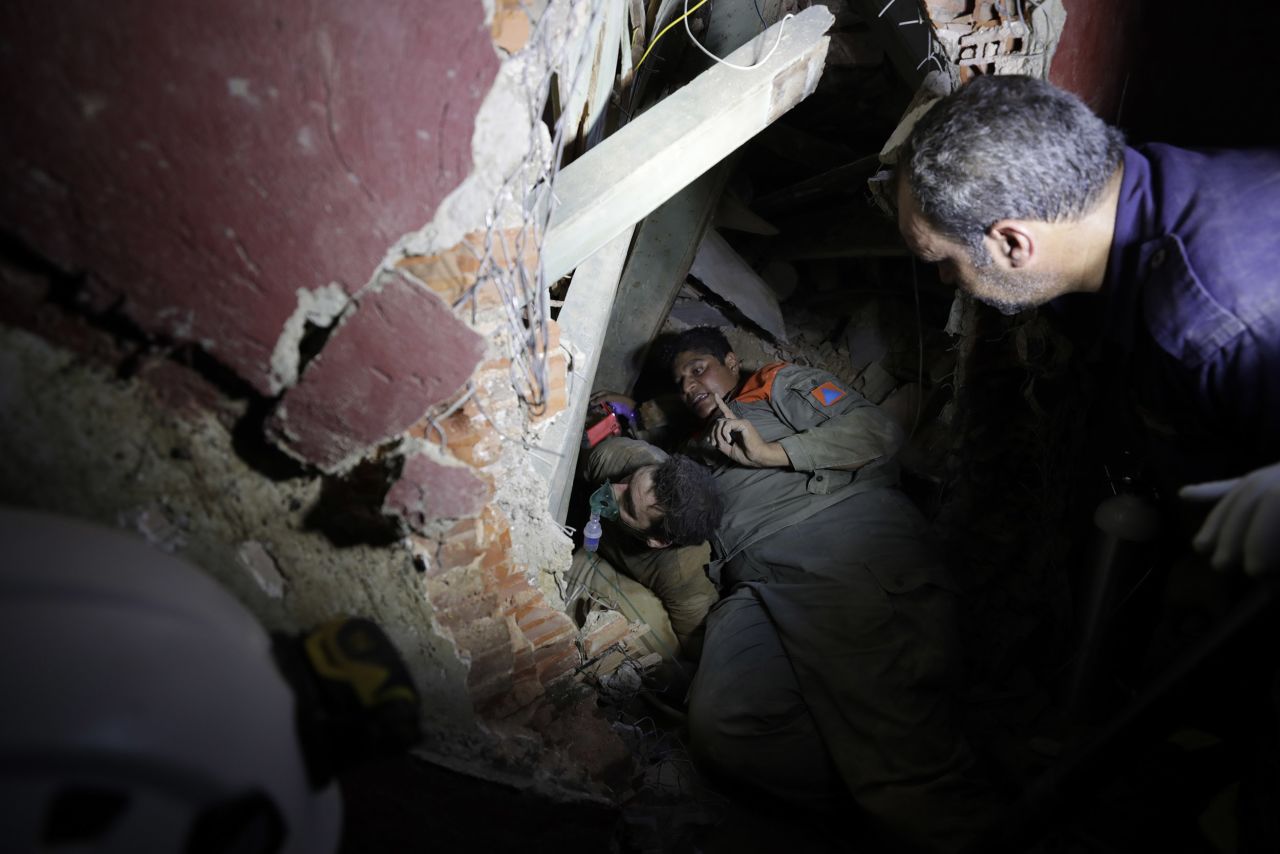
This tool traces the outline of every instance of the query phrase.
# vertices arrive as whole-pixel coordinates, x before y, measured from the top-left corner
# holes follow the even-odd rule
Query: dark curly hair
[[[677,454],[670,457],[655,469],[653,480],[656,503],[664,511],[662,519],[655,527],[658,534],[675,545],[694,545],[708,540],[720,524],[723,513],[723,506],[719,490],[709,469],[686,456]]]
[[[681,352],[692,352],[710,355],[722,362],[733,349],[727,338],[717,327],[701,326],[692,328],[666,338],[660,345],[660,363],[665,371],[669,374],[673,368],[675,359]]]

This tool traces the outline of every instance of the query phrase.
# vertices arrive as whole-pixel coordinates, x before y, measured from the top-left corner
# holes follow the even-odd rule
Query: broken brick
[[[422,419],[429,409],[452,396],[469,378],[485,352],[485,341],[464,323],[434,294],[395,275],[383,274],[376,287],[360,298],[359,309],[340,325],[317,358],[306,369],[300,382],[285,394],[267,429],[277,444],[296,457],[330,473],[344,469],[384,441],[397,436]]]
[[[594,611],[589,615],[582,633],[583,656],[588,659],[594,658],[608,648],[625,638],[632,626],[621,613],[614,611]]]
[[[473,517],[480,513],[491,496],[490,485],[469,466],[443,463],[424,452],[407,457],[400,475],[385,497],[383,511],[403,519],[411,528],[422,531],[431,520]]]
[[[434,255],[406,257],[397,263],[397,267],[406,271],[452,306],[473,296],[477,309],[500,307],[504,302],[493,278],[488,278],[475,288],[485,250],[486,231],[469,233],[459,244]],[[495,269],[510,270],[519,264],[530,270],[537,270],[538,256],[535,243],[530,239],[520,240],[521,232],[517,229],[492,232],[489,241],[489,249]],[[523,252],[516,249],[523,241]]]

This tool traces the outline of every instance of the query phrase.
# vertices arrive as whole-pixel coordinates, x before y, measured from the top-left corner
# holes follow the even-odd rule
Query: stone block
[[[469,378],[484,354],[484,340],[466,325],[434,294],[395,275],[383,274],[377,286],[361,296],[359,309],[347,318],[331,336],[321,354],[308,365],[299,384],[286,393],[268,425],[268,433],[290,454],[329,473],[345,470],[378,445],[407,431],[433,407],[452,396]]]
[[[453,463],[432,453],[416,453],[406,459],[400,475],[384,498],[383,511],[400,518],[412,529],[422,531],[434,520],[474,517],[480,513],[492,495],[491,486],[473,468],[460,463]]]

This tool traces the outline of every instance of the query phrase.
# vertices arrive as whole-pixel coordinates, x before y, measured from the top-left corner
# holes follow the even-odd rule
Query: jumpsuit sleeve
[[[612,481],[625,477],[638,468],[652,464],[660,464],[668,458],[666,453],[657,447],[643,441],[621,437],[609,437],[590,450],[582,470],[582,475],[586,482],[592,484],[602,483],[606,479]]]
[[[796,471],[815,471],[821,469],[854,469],[896,453],[904,441],[903,432],[894,420],[835,376],[824,371],[796,366],[789,366],[778,374],[770,401],[778,416],[797,432],[780,440]]]

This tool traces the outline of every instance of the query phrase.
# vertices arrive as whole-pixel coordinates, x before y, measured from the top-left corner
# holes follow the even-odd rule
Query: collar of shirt
[[[1101,294],[1075,293],[1065,295],[1051,302],[1050,308],[1085,346],[1084,351],[1092,361],[1103,357],[1103,349],[1118,347],[1125,352],[1130,351],[1140,291],[1141,242],[1155,214],[1150,186],[1151,168],[1146,156],[1126,145],[1123,156],[1123,172],[1110,251]]]
[[[1149,234],[1155,213],[1151,189],[1151,167],[1147,157],[1127,146],[1124,153],[1124,172],[1117,205],[1116,218],[1103,288],[1106,306],[1100,333],[1103,342],[1119,347],[1126,352],[1131,349],[1139,303],[1144,235]]]

